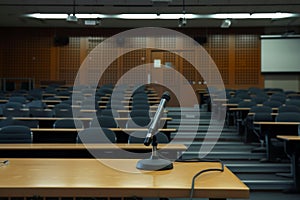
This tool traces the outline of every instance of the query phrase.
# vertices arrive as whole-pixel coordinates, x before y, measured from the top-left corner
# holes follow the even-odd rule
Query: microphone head
[[[164,100],[169,101],[171,97],[170,96],[170,95],[168,91],[167,91],[165,92],[164,92],[161,98],[162,99],[166,99]]]

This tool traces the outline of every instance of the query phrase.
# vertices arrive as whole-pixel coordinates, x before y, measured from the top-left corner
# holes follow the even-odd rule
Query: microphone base
[[[143,159],[138,161],[136,165],[137,170],[138,169],[151,171],[168,170],[173,169],[173,163],[171,161],[164,159],[156,158],[158,159],[153,159],[149,158],[151,159]]]

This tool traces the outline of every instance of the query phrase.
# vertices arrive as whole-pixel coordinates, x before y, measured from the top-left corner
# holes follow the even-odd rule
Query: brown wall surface
[[[44,80],[65,80],[67,84],[72,85],[76,76],[78,69],[90,51],[105,39],[126,29],[73,29],[51,28],[8,28],[0,28],[0,78],[30,78],[34,79],[36,88]],[[263,77],[260,72],[260,39],[261,29],[255,29],[177,29],[191,37],[206,37],[206,42],[202,45],[215,62],[220,72],[226,87],[231,89],[254,87],[264,87],[264,82]],[[136,66],[147,63],[152,62],[151,57],[153,49],[143,49],[135,51],[129,52],[113,62],[107,71],[101,79],[99,84],[110,83],[114,83],[127,71]],[[182,74],[192,83],[195,89],[204,87],[201,75],[197,73],[191,64],[179,56],[166,52],[163,55],[164,60],[169,61],[178,65],[176,69]],[[56,46],[54,43],[54,36],[67,36],[70,42],[64,46]]]

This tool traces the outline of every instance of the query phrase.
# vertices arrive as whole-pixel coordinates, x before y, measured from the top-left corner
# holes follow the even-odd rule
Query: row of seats
[[[270,156],[281,158],[281,156],[285,155],[283,147],[283,142],[277,139],[277,134],[283,134],[298,135],[298,133],[293,126],[287,126],[267,130],[263,129],[259,122],[300,122],[300,97],[299,93],[290,91],[284,91],[280,89],[266,90],[252,88],[252,90],[247,90],[231,92],[227,97],[227,101],[223,105],[227,105],[226,126],[236,126],[241,137],[247,143],[260,142],[261,147],[252,149],[252,152],[267,152],[266,146],[276,150],[276,154]]]
[[[125,92],[126,88],[121,88],[112,94],[112,87],[104,89],[102,87],[96,91],[96,96],[105,96],[109,97],[114,94],[113,98],[108,98],[106,109],[98,109],[98,104],[89,97],[85,95],[92,91],[85,88],[85,92],[79,93],[76,95],[71,96],[71,92],[67,90],[58,90],[58,88],[48,87],[43,90],[43,94],[55,93],[56,96],[61,95],[68,96],[71,98],[76,98],[79,96],[83,97],[80,101],[80,107],[79,112],[83,109],[94,109],[96,112],[96,118],[93,118],[90,122],[88,128],[84,127],[82,120],[66,119],[62,118],[73,118],[76,110],[72,104],[72,99],[65,100],[54,105],[52,109],[47,108],[44,104],[37,106],[37,102],[43,102],[39,99],[28,101],[25,97],[25,95],[21,96],[11,96],[8,98],[8,102],[2,105],[3,111],[3,115],[7,118],[0,121],[1,130],[6,130],[6,127],[13,126],[26,126],[32,128],[39,127],[39,120],[18,120],[13,117],[59,117],[63,119],[54,121],[53,128],[85,128],[79,135],[93,135],[99,137],[99,127],[100,125],[110,142],[117,142],[115,133],[107,128],[127,128],[148,127],[154,114],[150,110],[150,105],[148,102],[148,94],[149,92],[145,86],[141,86],[136,89],[133,89],[131,100],[131,110],[128,114],[129,119],[124,127],[122,127],[116,122],[114,118],[119,116],[115,109],[115,105],[119,109],[125,109],[119,106],[123,104],[120,102],[125,100]],[[44,98],[48,100],[58,100],[53,96]],[[158,138],[164,137],[168,139],[166,135],[159,133]],[[92,142],[98,141],[89,136],[87,139],[88,143],[90,138]],[[144,138],[145,132],[137,133],[141,134]],[[82,137],[78,137],[77,141],[79,142]],[[131,142],[134,137],[129,136]],[[32,91],[29,96],[33,96]]]
[[[47,97],[46,100],[57,100],[57,104],[53,105],[53,110],[52,107],[47,107],[46,103],[42,100],[33,100],[28,102],[24,96],[13,96],[9,98],[7,103],[0,105],[0,116],[2,115],[6,117],[14,116],[17,117],[27,117],[31,116],[36,117],[72,117],[75,111],[77,116],[84,115],[86,110],[94,110],[99,111],[103,108],[100,108],[98,102],[100,97],[96,95],[94,99],[94,97],[85,96],[80,93],[78,94],[83,98],[79,101],[72,99],[60,101],[59,97]],[[109,98],[112,93],[112,88],[104,90],[102,86],[96,93],[101,90],[104,95],[107,95],[108,99],[107,101],[106,108],[109,109],[119,110],[124,109],[122,101],[126,100],[125,99],[125,94],[126,88],[122,88],[115,91],[113,99]],[[150,110],[150,105],[148,102],[148,97],[147,93],[150,91],[145,87],[140,87],[133,91],[131,104],[132,110],[141,109],[146,110]]]
[[[117,143],[117,138],[115,133],[109,129],[105,128],[99,129],[101,128],[91,127],[78,132],[77,143]],[[32,143],[32,133],[29,127],[20,125],[11,125],[0,128],[0,143]],[[128,138],[128,143],[143,143],[147,134],[147,131],[137,131],[130,134]],[[162,132],[158,132],[156,135],[157,143],[168,143],[169,141],[168,137]]]

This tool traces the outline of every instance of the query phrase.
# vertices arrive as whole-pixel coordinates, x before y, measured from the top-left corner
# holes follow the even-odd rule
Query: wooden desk
[[[137,159],[103,159],[99,160],[93,159],[7,159],[11,162],[8,165],[0,167],[0,172],[1,176],[0,183],[0,197],[31,197],[35,196],[44,197],[158,197],[185,198],[189,197],[192,177],[201,170],[212,168],[220,168],[220,163],[174,163],[174,169],[165,171],[154,171],[150,172],[142,171],[136,169]],[[195,183],[194,197],[197,198],[223,199],[230,198],[249,198],[249,188],[238,179],[226,166],[224,172],[208,172],[198,177]],[[110,166],[118,166],[122,167],[124,171],[112,169]]]
[[[110,130],[114,131],[116,133],[118,142],[123,143],[127,143],[128,141],[128,133],[138,131],[146,131],[149,129],[143,128],[124,128],[126,129],[120,128],[110,128]],[[170,141],[171,137],[171,133],[177,131],[177,129],[173,128],[162,128],[158,130],[163,133],[166,134]]]
[[[76,143],[77,136],[79,131],[83,129],[65,128],[31,128],[31,129],[33,136],[33,143]]]
[[[12,118],[16,120],[27,121],[39,121],[39,128],[52,128],[55,121],[63,119],[67,119],[80,120],[83,122],[85,128],[90,126],[90,121],[94,118],[86,117],[75,118],[65,117],[14,117]],[[1,119],[5,119],[5,116],[4,118]]]
[[[156,101],[160,101],[160,98],[156,96],[148,96],[148,98],[146,99]],[[133,98],[130,96],[126,96],[125,95],[124,100],[130,100]]]
[[[282,135],[278,135],[277,138],[283,140],[284,142],[284,148],[286,153],[290,156],[291,160],[291,164],[292,166],[291,171],[293,178],[294,184],[293,188],[289,189],[293,192],[300,192],[300,167],[298,163],[299,162],[300,152],[300,136]]]
[[[34,143],[32,144],[0,144],[0,157],[21,158],[96,158],[119,158],[117,159],[149,158],[151,154],[152,148],[151,146],[146,146],[143,144],[83,144],[49,143]],[[182,144],[158,144],[158,153],[163,156],[170,159],[175,159],[185,151],[188,150],[186,146]],[[131,154],[127,152],[135,153],[136,154]],[[91,155],[90,151],[93,153]]]
[[[79,131],[83,129],[65,128],[31,128],[31,130],[33,134],[33,143],[76,143],[76,139]],[[116,134],[117,139],[118,143],[127,143],[128,141],[128,133],[136,131],[146,131],[149,129],[143,128],[108,128],[111,130],[115,132]],[[167,128],[165,129],[163,128],[158,130],[161,132],[164,132],[168,137],[170,140],[170,134],[177,131],[177,129],[171,128]]]
[[[3,104],[8,102],[10,100],[6,99],[0,99],[0,104]]]
[[[254,124],[260,125],[262,133],[265,138],[265,142],[267,151],[267,160],[270,161],[276,161],[277,158],[285,156],[284,149],[279,147],[274,146],[271,142],[272,138],[277,138],[278,135],[297,135],[298,131],[298,126],[300,122],[254,122]]]
[[[65,117],[13,117],[13,119],[25,121],[39,121],[39,128],[52,128],[55,121],[63,119],[69,119],[80,120],[82,121],[85,128],[86,128],[90,127],[90,123],[93,119],[93,117],[79,117],[75,118]],[[113,119],[119,124],[119,127],[125,127],[126,123],[130,118],[128,117],[118,117]],[[172,118],[170,117],[164,117],[160,119],[163,121],[172,121]],[[0,119],[6,119],[6,117],[0,117]],[[167,128],[167,122],[165,125],[165,128]]]
[[[155,104],[159,104],[160,102],[160,100],[149,100],[149,98],[147,102],[152,105]],[[131,104],[133,101],[130,99],[125,100],[119,101],[125,105]],[[105,105],[111,101],[108,100],[101,100],[103,101],[98,101],[99,104]]]

